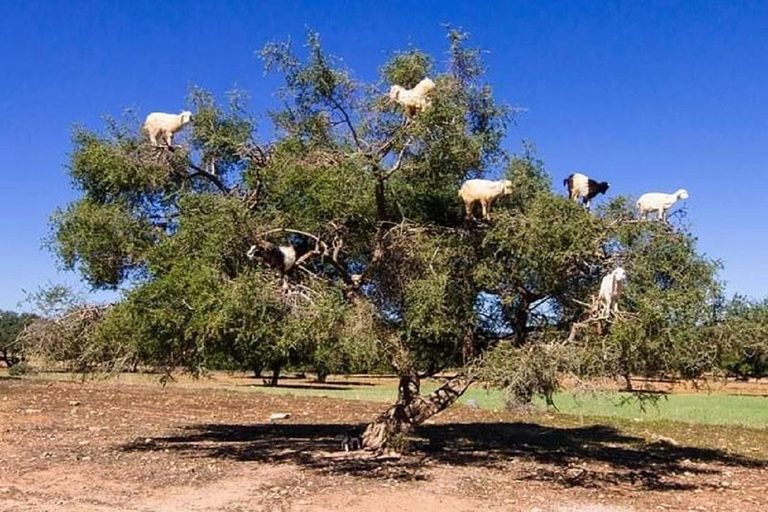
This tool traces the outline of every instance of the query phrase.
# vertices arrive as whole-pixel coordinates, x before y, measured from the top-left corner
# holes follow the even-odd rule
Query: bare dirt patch
[[[98,382],[85,383],[0,379],[0,511],[94,511],[121,510],[154,511],[274,510],[278,511],[411,510],[448,512],[454,510],[768,510],[768,436],[764,430],[690,426],[651,432],[586,423],[553,415],[524,416],[454,406],[410,437],[408,455],[375,457],[361,452],[342,453],[338,445],[349,426],[361,425],[382,409],[382,404],[323,398],[304,398],[216,390]],[[276,412],[292,413],[288,419],[270,423],[269,415]]]

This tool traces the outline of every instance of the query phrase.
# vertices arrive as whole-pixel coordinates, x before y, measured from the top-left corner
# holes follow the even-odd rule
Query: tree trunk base
[[[389,446],[392,440],[396,435],[413,431],[415,418],[409,418],[407,414],[407,407],[397,404],[392,406],[379,416],[367,426],[361,437],[363,447],[367,450],[376,451],[380,451]]]
[[[391,446],[393,438],[399,434],[411,432],[416,427],[431,417],[453,404],[467,389],[474,379],[465,375],[459,375],[449,380],[431,394],[424,396],[411,392],[419,389],[418,378],[409,376],[401,378],[400,392],[397,403],[390,407],[367,426],[361,437],[363,446],[366,450],[375,451],[381,451]]]

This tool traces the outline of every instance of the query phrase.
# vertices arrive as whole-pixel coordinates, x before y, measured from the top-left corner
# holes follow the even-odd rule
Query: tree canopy
[[[322,48],[318,35],[310,32],[306,49],[298,52],[288,43],[268,43],[260,53],[267,71],[282,76],[281,107],[268,113],[277,133],[272,141],[258,141],[254,121],[242,94],[233,93],[224,107],[205,91],[193,88],[188,99],[194,116],[184,139],[174,148],[153,147],[140,135],[137,120],[108,118],[104,131],[76,129],[69,173],[82,197],[52,215],[52,245],[66,266],[78,270],[95,289],[131,284],[123,299],[107,311],[88,337],[94,364],[109,365],[136,358],[152,366],[198,372],[214,365],[253,370],[302,364],[321,373],[389,368],[402,378],[397,403],[369,426],[364,442],[373,449],[384,445],[398,432],[418,424],[450,404],[477,378],[506,389],[511,399],[528,400],[536,392],[551,396],[563,372],[584,376],[671,375],[697,377],[718,367],[721,353],[703,331],[718,322],[715,306],[723,294],[716,275],[718,263],[698,253],[693,236],[681,218],[672,225],[637,220],[628,197],[615,197],[594,213],[552,191],[551,177],[530,142],[515,155],[503,147],[515,110],[497,99],[485,80],[480,50],[468,47],[466,33],[448,30],[447,64],[414,48],[393,55],[381,66],[378,84],[365,84]],[[481,176],[512,180],[514,194],[495,202],[490,222],[465,221],[457,192],[464,180]],[[602,277],[620,264],[630,277],[617,317],[592,322],[588,312]],[[429,108],[410,118],[385,93],[392,83],[411,88],[427,75],[436,82]],[[284,276],[262,259],[249,260],[245,253],[252,246],[292,245],[297,251],[296,265]],[[420,394],[420,379],[450,367],[459,373],[431,395]]]

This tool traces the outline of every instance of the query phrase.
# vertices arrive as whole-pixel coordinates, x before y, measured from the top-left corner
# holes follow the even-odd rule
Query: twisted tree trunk
[[[466,390],[473,381],[473,377],[462,374],[450,379],[435,391],[425,396],[420,395],[420,380],[416,373],[400,377],[397,402],[379,416],[367,426],[362,436],[363,445],[365,449],[375,451],[384,449],[395,435],[409,432],[428,419],[453,404]]]

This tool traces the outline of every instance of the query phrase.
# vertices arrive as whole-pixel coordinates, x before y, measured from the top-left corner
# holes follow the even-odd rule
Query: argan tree
[[[504,388],[513,399],[528,400],[535,394],[551,395],[564,371],[587,376],[674,373],[695,376],[710,369],[714,360],[701,357],[699,327],[707,322],[708,304],[717,297],[716,265],[696,253],[693,239],[681,225],[637,222],[621,197],[594,215],[552,191],[549,175],[530,144],[518,155],[509,155],[502,146],[513,110],[495,99],[477,50],[466,47],[466,34],[450,29],[446,66],[414,48],[395,55],[381,67],[378,84],[365,85],[322,49],[318,37],[310,33],[306,52],[297,52],[288,44],[268,44],[260,53],[268,71],[282,75],[281,108],[269,113],[277,135],[270,143],[257,142],[253,122],[241,95],[233,94],[227,108],[219,107],[210,94],[191,91],[192,128],[176,148],[153,147],[139,135],[137,123],[109,120],[104,134],[81,129],[75,133],[70,175],[83,196],[53,216],[53,244],[66,266],[77,268],[94,287],[109,288],[131,283],[122,301],[110,310],[89,340],[102,364],[133,357],[153,366],[198,371],[225,359],[245,369],[313,364],[327,372],[388,365],[400,376],[396,402],[367,426],[363,444],[375,450],[452,404],[477,378]],[[512,180],[515,193],[496,202],[489,222],[466,220],[457,193],[463,179],[494,175]],[[601,276],[621,263],[631,278],[620,316],[599,320],[589,313]],[[411,88],[427,75],[436,82],[429,107],[410,118],[385,94],[392,83]],[[267,250],[288,243],[297,250],[297,262],[284,274],[264,257],[246,258],[250,245]],[[421,394],[421,381],[450,367],[459,370],[431,394]]]

